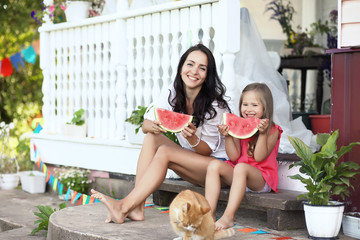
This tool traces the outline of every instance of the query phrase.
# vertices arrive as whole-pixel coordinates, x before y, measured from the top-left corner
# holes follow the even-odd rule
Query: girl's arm
[[[269,120],[267,119],[262,119],[258,127],[260,133],[257,141],[256,144],[254,152],[254,159],[258,162],[260,162],[266,159],[269,155],[275,146],[276,143],[279,135],[279,131],[276,129],[274,132],[273,129],[270,129],[269,134],[267,129],[272,127],[273,126],[269,126]]]
[[[228,134],[229,128],[227,125],[218,125],[218,129],[221,134],[225,136],[225,149],[230,161],[235,161],[239,158],[241,151],[240,144],[240,140],[235,138],[234,138]]]

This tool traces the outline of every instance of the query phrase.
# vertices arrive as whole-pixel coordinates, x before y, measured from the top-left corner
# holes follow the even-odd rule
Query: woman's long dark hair
[[[215,60],[213,55],[208,48],[201,44],[196,45],[191,47],[181,56],[178,66],[177,73],[174,81],[175,97],[171,102],[170,95],[169,96],[169,104],[173,107],[173,111],[182,113],[186,113],[186,102],[184,86],[183,81],[181,77],[181,73],[183,65],[187,58],[190,53],[194,51],[200,51],[204,53],[207,57],[208,62],[207,69],[207,73],[206,78],[202,85],[202,87],[194,102],[193,108],[194,110],[193,114],[194,118],[193,123],[197,127],[203,123],[208,112],[209,116],[205,119],[211,119],[215,117],[217,113],[212,104],[214,100],[217,100],[219,108],[230,109],[226,101],[224,100],[226,88],[220,79],[217,72]]]

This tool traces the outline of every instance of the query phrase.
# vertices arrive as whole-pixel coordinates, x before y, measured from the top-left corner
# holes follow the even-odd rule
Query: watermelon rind
[[[154,108],[156,121],[157,120],[161,122],[161,123],[160,127],[169,132],[171,132],[176,133],[181,131],[192,122],[193,118],[193,116],[185,114],[174,112],[166,109],[158,108]],[[162,117],[158,115],[162,115],[163,114],[167,114],[166,118],[162,118]]]
[[[246,139],[252,137],[258,130],[258,128],[257,127],[260,122],[260,119],[256,118],[247,118],[247,119],[237,116],[234,114],[228,113],[224,113],[223,116],[223,124],[227,125],[231,128],[230,129],[228,132],[229,135],[235,138],[242,139]],[[232,121],[236,120],[248,122],[250,123],[251,121],[252,125],[250,131],[248,130],[246,134],[245,133],[241,134],[238,132],[241,130],[240,127],[236,129],[233,128],[235,127],[229,126],[229,119],[234,120]]]

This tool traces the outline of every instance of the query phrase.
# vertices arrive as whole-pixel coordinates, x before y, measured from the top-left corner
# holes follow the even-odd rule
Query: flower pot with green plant
[[[147,107],[143,106],[138,106],[137,109],[133,110],[130,116],[130,117],[125,120],[128,124],[126,124],[126,130],[127,138],[131,144],[142,144],[145,135],[140,131],[139,131],[144,121],[144,116],[149,110],[153,108],[152,104]],[[175,133],[171,132],[167,132],[163,134],[177,144],[180,145],[176,136]]]
[[[39,6],[40,8],[32,11],[31,16],[35,21],[36,23],[41,24],[48,21],[55,23],[70,22],[78,20],[101,15],[104,7],[105,1],[103,0],[56,0],[51,1],[43,1]]]
[[[343,155],[351,151],[353,147],[360,144],[360,142],[353,142],[346,146],[342,146],[339,151],[337,145],[337,140],[339,136],[338,129],[332,134],[317,134],[317,143],[322,147],[319,152],[313,153],[310,148],[306,145],[298,138],[289,136],[288,138],[290,142],[295,149],[297,154],[301,159],[300,161],[290,165],[290,168],[295,167],[299,167],[300,174],[290,176],[290,178],[300,180],[305,186],[308,192],[300,195],[299,198],[303,198],[307,201],[304,202],[305,219],[308,232],[311,238],[324,238],[329,239],[336,238],[339,232],[343,215],[344,207],[344,203],[330,200],[332,196],[338,196],[343,199],[350,194],[349,188],[355,189],[349,180],[359,173],[360,165],[352,161],[344,162],[339,161]]]
[[[151,107],[139,106],[138,105],[137,109],[133,110],[130,116],[125,120],[126,124],[125,126],[126,130],[126,136],[129,142],[133,144],[142,144],[145,135],[144,135],[142,131],[138,131],[141,129],[144,119],[144,115],[148,112]]]
[[[19,168],[15,154],[11,146],[10,141],[10,131],[15,128],[13,123],[5,124],[5,122],[0,122],[0,142],[1,146],[0,157],[0,189],[6,190],[8,189],[12,189],[17,187],[19,183],[19,176],[18,174]]]
[[[63,135],[66,136],[73,137],[77,137],[81,138],[82,137],[86,137],[87,127],[85,120],[84,113],[85,113],[84,109],[79,109],[78,111],[74,112],[72,120],[63,125]]]
[[[20,177],[22,190],[26,192],[34,194],[37,193],[44,193],[46,188],[45,174],[43,172],[37,171],[23,171],[19,173]]]

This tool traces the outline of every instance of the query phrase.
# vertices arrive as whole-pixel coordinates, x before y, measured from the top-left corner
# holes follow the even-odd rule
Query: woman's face
[[[253,117],[262,118],[263,116],[264,107],[260,100],[259,93],[255,91],[248,91],[243,93],[243,100],[241,106],[241,114],[244,118],[248,118]]]
[[[187,57],[182,67],[181,74],[181,76],[186,88],[191,89],[197,89],[197,88],[201,89],[201,87],[206,78],[207,74],[207,66],[208,62],[206,54],[202,52],[197,50],[190,53]]]

